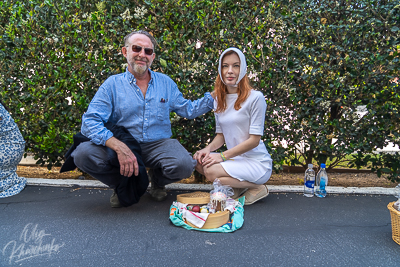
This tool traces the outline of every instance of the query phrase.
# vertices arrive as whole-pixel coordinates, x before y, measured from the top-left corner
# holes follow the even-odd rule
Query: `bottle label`
[[[308,180],[310,181],[306,181],[305,186],[309,188],[314,188],[314,180]]]
[[[326,182],[326,178],[325,177],[321,177],[320,182],[320,188],[321,190],[325,190]]]

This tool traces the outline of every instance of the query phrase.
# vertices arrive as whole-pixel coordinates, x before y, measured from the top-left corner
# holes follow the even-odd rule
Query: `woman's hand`
[[[193,159],[197,160],[198,163],[202,165],[204,164],[202,162],[203,158],[208,157],[208,156],[210,153],[210,149],[207,147],[203,149],[196,152],[195,153],[193,156]]]
[[[221,157],[220,153],[212,153],[203,159],[201,163],[203,167],[207,167],[207,168],[213,165],[223,161],[222,157]]]
[[[215,153],[210,154],[212,150],[213,151],[214,151],[219,148],[224,144],[224,137],[222,133],[217,133],[215,137],[212,142],[203,149],[198,151],[193,155],[193,159],[194,159],[202,166],[206,166],[205,163],[207,160],[208,166],[210,166],[214,164],[222,161],[222,158],[221,158],[219,154]],[[214,156],[210,157],[210,155],[214,155],[215,154],[218,156]],[[220,157],[218,161],[217,157]]]

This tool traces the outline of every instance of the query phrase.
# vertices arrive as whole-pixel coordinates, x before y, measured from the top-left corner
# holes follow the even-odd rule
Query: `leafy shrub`
[[[348,154],[360,152],[354,164],[359,167],[371,165],[366,155],[390,143],[399,144],[399,106],[400,98],[395,78],[399,76],[399,27],[400,15],[398,1],[357,0],[351,1],[263,1],[246,0],[235,2],[228,0],[214,1],[198,0],[170,1],[152,0],[142,2],[132,1],[26,1],[6,0],[0,3],[0,75],[1,97],[9,105],[27,143],[27,151],[33,152],[39,163],[57,166],[71,143],[73,134],[80,129],[81,117],[101,83],[110,75],[125,71],[125,60],[120,51],[124,36],[135,29],[147,29],[157,38],[158,45],[152,69],[166,74],[176,81],[184,96],[190,99],[196,99],[212,89],[216,75],[219,54],[228,47],[235,46],[245,51],[253,85],[265,94],[268,105],[264,140],[275,162],[274,169],[279,170],[285,161],[305,166],[310,162],[323,162],[329,159],[338,159],[328,167],[334,168]],[[174,135],[190,152],[202,148],[214,135],[214,115],[210,113],[193,120],[187,120],[171,114]],[[386,172],[395,180],[398,157],[384,156],[374,169]],[[361,117],[357,111],[361,105],[367,112]]]

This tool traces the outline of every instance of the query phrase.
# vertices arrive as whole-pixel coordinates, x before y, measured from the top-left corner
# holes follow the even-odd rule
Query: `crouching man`
[[[119,192],[122,183],[126,183],[126,178],[134,179],[140,175],[141,170],[137,157],[141,157],[143,164],[148,168],[151,181],[151,188],[150,193],[153,199],[160,201],[166,200],[167,194],[164,186],[188,177],[192,174],[196,162],[187,150],[176,140],[171,138],[170,112],[174,110],[179,116],[191,119],[210,111],[213,107],[213,99],[210,93],[206,93],[203,98],[193,101],[185,99],[175,83],[166,75],[152,71],[150,67],[155,57],[156,40],[147,31],[139,30],[131,33],[124,38],[124,45],[122,52],[127,61],[128,65],[126,72],[109,77],[100,87],[82,118],[81,132],[89,141],[81,142],[71,154],[75,165],[85,172],[104,183],[115,190],[110,199],[111,207],[121,207]],[[109,125],[120,127],[127,130],[140,146],[140,150],[135,154],[127,144],[115,136]],[[113,159],[118,161],[113,163]]]

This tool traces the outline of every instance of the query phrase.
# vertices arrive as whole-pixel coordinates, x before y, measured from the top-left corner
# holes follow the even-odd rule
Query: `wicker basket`
[[[396,243],[400,245],[400,211],[398,211],[393,207],[395,202],[390,202],[387,206],[390,212],[391,217],[392,233],[392,238]]]
[[[211,229],[218,228],[223,225],[229,222],[229,214],[230,214],[228,210],[225,210],[225,211],[209,215],[205,223],[202,228],[203,229]],[[187,221],[186,222],[187,224],[194,228],[199,228]]]
[[[182,203],[189,204],[205,204],[209,203],[210,199],[210,194],[205,192],[198,191],[190,193],[177,195],[177,201]],[[205,223],[202,228],[203,229],[209,229],[218,228],[223,225],[227,223],[229,220],[229,214],[230,214],[228,210],[222,212],[209,215]],[[187,221],[185,222],[192,227],[197,228],[199,228]]]
[[[210,194],[205,192],[198,191],[190,193],[177,195],[177,201],[181,203],[188,204],[207,204],[210,200]]]

